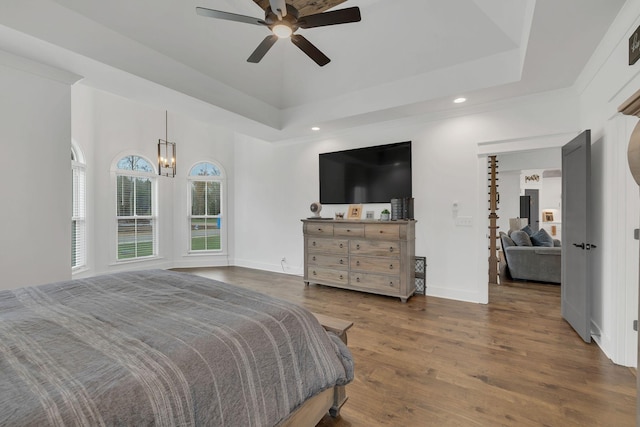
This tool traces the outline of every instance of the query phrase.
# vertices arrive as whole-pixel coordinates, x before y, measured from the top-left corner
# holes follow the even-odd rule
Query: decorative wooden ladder
[[[489,232],[489,268],[488,272],[490,284],[499,284],[499,261],[497,255],[497,241],[498,237],[497,232],[498,227],[497,222],[498,217],[497,213],[499,200],[499,195],[497,188],[498,161],[495,156],[488,156],[489,194]]]

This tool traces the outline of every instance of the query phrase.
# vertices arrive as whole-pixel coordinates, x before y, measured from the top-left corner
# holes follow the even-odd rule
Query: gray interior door
[[[591,243],[589,221],[590,214],[591,160],[590,150],[591,146],[590,131],[586,130],[562,148],[562,217],[563,237],[561,258],[562,262],[561,303],[563,316],[586,343],[591,341],[590,325],[591,317],[591,299],[592,289],[591,276],[588,271],[591,252],[594,247]]]
[[[530,217],[529,215],[531,229],[535,232],[539,230],[539,190],[535,189],[525,189],[525,196],[529,196],[530,208],[529,207]]]

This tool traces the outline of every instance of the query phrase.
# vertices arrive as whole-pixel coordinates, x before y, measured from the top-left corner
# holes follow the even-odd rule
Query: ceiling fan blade
[[[291,37],[291,41],[320,66],[324,66],[330,62],[330,59],[305,38],[302,36],[294,33]]]
[[[351,7],[348,8],[305,16],[298,19],[298,24],[300,28],[312,28],[324,26],[355,22],[359,22],[361,18],[359,7]]]
[[[275,43],[278,39],[278,37],[272,34],[272,35],[266,37],[255,50],[250,56],[247,60],[247,62],[256,63],[260,62],[263,57]]]
[[[257,25],[262,26],[267,26],[267,24],[264,20],[243,15],[236,14],[205,8],[200,7],[196,7],[196,11],[198,15],[208,17],[232,21],[245,23]]]

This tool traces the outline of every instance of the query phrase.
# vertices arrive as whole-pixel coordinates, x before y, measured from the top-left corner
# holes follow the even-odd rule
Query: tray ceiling
[[[194,107],[203,110],[203,104],[246,122],[245,131],[268,140],[282,140],[305,132],[312,123],[335,129],[414,114],[452,108],[450,98],[466,94],[472,104],[571,86],[615,17],[625,0],[449,0],[289,0],[303,15],[354,6],[361,7],[362,22],[299,31],[333,60],[326,67],[319,67],[287,40],[280,40],[259,64],[246,63],[246,59],[269,32],[263,27],[196,16],[196,6],[262,18],[269,0],[108,0],[38,0],[31,2],[13,0],[0,3],[0,48],[85,76],[85,83],[144,101],[159,97],[161,89],[149,94],[149,87],[156,83],[170,92],[186,94]]]

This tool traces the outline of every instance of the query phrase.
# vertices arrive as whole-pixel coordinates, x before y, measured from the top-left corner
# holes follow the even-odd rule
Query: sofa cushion
[[[504,251],[507,247],[516,246],[515,242],[505,233],[504,232],[500,232],[499,234],[501,241],[502,248]]]
[[[527,225],[520,230],[523,231],[527,234],[527,235],[531,237],[534,233],[530,226],[528,225]]]
[[[516,231],[512,232],[510,237],[517,246],[532,246],[532,243],[530,238],[528,234],[524,231],[520,230],[521,231]]]
[[[554,247],[554,241],[552,237],[546,232],[546,230],[542,228],[530,236],[531,241],[533,246]]]

